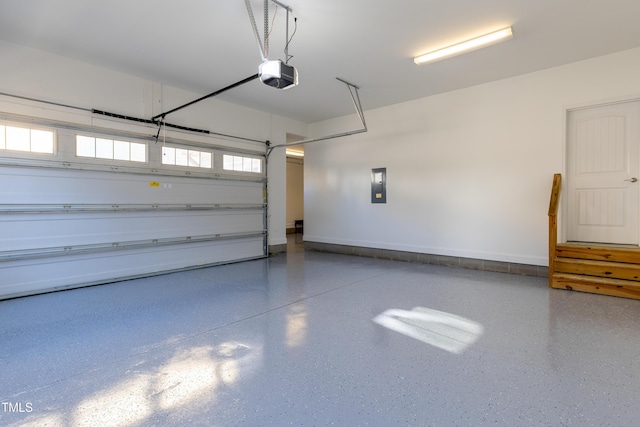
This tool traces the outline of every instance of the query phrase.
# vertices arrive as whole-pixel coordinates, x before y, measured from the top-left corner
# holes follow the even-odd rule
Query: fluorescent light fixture
[[[291,156],[300,157],[304,157],[304,152],[295,151],[293,150],[287,149],[286,151],[286,155]]]
[[[456,44],[421,55],[414,58],[414,62],[419,65],[424,63],[433,62],[451,57],[472,51],[510,39],[513,37],[512,27],[508,27],[503,29]]]

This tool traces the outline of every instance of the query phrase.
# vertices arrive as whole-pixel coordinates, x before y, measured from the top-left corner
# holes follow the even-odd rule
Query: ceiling
[[[640,1],[631,0],[406,0],[402,2],[362,0],[281,0],[291,7],[290,34],[294,28],[293,16],[297,17],[297,29],[289,45],[290,62],[299,72],[299,86],[285,91],[269,87],[256,80],[221,94],[220,99],[310,123],[355,112],[347,86],[334,78],[339,77],[359,86],[363,108],[367,110],[603,55],[640,46]],[[210,93],[255,74],[261,61],[260,53],[243,0],[107,0],[0,0],[0,39],[32,47],[203,94]],[[413,63],[413,56],[510,25],[515,34],[512,40],[464,55],[419,67]],[[270,39],[269,59],[284,59],[286,13],[270,1],[270,20],[275,18]],[[263,0],[251,0],[259,33],[263,30]]]

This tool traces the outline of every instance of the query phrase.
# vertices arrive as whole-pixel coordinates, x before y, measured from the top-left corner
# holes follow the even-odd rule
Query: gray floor
[[[378,426],[527,425],[630,426],[640,424],[640,301],[548,289],[545,279],[303,251],[291,241],[289,254],[250,262],[0,302],[0,425],[75,426],[91,425],[174,426],[297,425]],[[388,309],[412,310],[416,306],[457,315],[481,325],[484,332],[462,352],[455,353],[379,325],[371,319]]]

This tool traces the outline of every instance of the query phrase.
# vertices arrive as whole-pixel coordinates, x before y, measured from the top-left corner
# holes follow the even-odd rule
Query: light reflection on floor
[[[305,341],[307,332],[307,312],[304,304],[300,303],[297,303],[290,306],[286,318],[286,343],[291,348],[303,346]]]
[[[479,339],[483,332],[483,328],[480,324],[456,315],[422,307],[416,307],[411,310],[391,309],[387,310],[375,317],[373,321],[378,324],[392,330],[455,354],[461,353]]]
[[[43,417],[30,418],[22,426],[71,426],[75,427],[94,426],[129,426],[147,422],[156,412],[177,410],[188,405],[192,411],[195,407],[215,404],[217,387],[234,385],[244,368],[251,373],[255,364],[259,364],[260,350],[238,342],[225,342],[215,347],[211,346],[192,347],[176,353],[173,357],[157,368],[129,372],[127,379],[102,390],[98,391],[82,400],[71,412],[70,418],[62,414],[50,413]]]

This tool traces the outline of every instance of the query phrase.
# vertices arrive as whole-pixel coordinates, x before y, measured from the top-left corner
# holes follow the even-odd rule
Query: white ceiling
[[[313,122],[352,113],[353,105],[345,85],[334,78],[340,77],[359,86],[363,108],[367,110],[594,57],[640,46],[640,0],[412,0],[396,1],[356,0],[281,0],[292,8],[297,21],[297,30],[290,44],[291,64],[299,70],[300,86],[284,91],[269,87],[256,80],[220,95],[223,100],[308,122]],[[243,0],[0,0],[0,38],[189,90],[205,95],[255,74],[261,60],[258,47]],[[469,54],[422,66],[413,64],[414,55],[505,27],[513,26],[514,39]],[[270,41],[270,59],[284,59],[285,13],[281,7],[276,13]],[[263,0],[251,0],[259,32],[263,27]],[[274,4],[270,2],[273,18]]]

